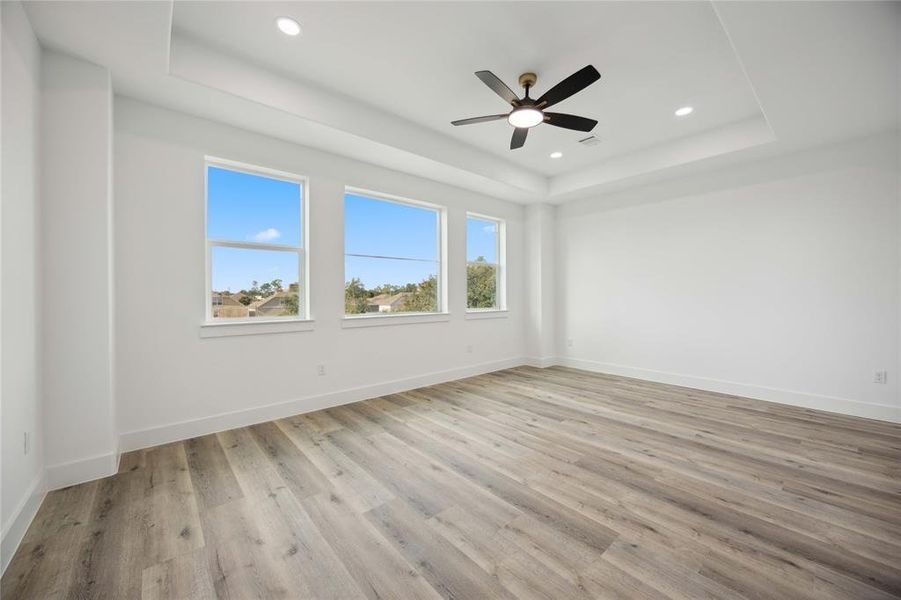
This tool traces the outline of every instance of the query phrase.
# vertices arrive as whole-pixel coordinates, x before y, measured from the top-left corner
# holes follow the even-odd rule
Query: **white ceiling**
[[[895,127],[898,119],[898,5],[894,3],[694,2],[444,2],[440,3],[372,2],[188,2],[33,2],[26,8],[41,43],[109,67],[118,93],[511,200],[560,202],[657,177],[687,164],[741,159]],[[505,103],[473,76],[474,70],[491,69],[514,89],[519,72],[535,71],[539,77],[534,96],[585,64],[595,64],[603,79],[554,109],[597,119],[601,145],[589,149],[576,143],[584,134],[543,125],[533,129],[523,150],[508,150],[511,128],[504,121],[454,128],[451,119],[504,112]],[[273,27],[277,15],[295,16],[305,31],[298,39],[284,36]],[[697,110],[688,118],[675,118],[672,110],[687,103]],[[554,149],[565,153],[561,160],[547,158]]]
[[[176,32],[304,82],[350,96],[538,172],[549,176],[591,164],[603,159],[760,115],[760,109],[711,4],[706,2],[638,3],[561,3],[551,7],[544,3],[357,3],[307,2],[216,3],[193,1],[176,3],[172,25]],[[593,132],[604,143],[589,149],[577,144],[583,133],[546,126],[531,131],[524,149],[508,150],[512,128],[504,121],[464,127],[450,126],[453,119],[507,112],[507,105],[472,74],[478,70],[491,69],[516,92],[519,73],[535,71],[540,79],[531,97],[536,97],[558,81],[590,62],[602,72],[602,80],[553,109],[594,118],[600,122]],[[278,15],[289,15],[303,24],[303,35],[292,39],[274,31],[273,22]],[[694,105],[697,110],[690,118],[676,118],[672,112],[682,105]],[[564,151],[564,158],[552,161],[548,155],[555,150]]]

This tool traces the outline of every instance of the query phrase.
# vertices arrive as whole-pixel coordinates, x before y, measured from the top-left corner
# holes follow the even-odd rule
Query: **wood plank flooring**
[[[49,493],[1,582],[2,599],[121,598],[338,598],[548,598],[706,598],[877,599],[901,596],[901,425],[561,368],[539,369],[522,367],[126,454],[118,475]]]

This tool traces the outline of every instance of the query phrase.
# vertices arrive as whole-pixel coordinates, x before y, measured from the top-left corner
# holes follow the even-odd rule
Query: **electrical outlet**
[[[887,371],[883,370],[878,370],[874,372],[874,383],[879,384],[887,384]]]
[[[574,342],[573,338],[567,338],[566,343],[567,347],[573,347],[574,343]]]
[[[473,346],[471,345],[467,345],[466,348],[466,353],[470,353],[470,355],[473,351]]]
[[[31,445],[30,434],[26,431],[23,436],[23,449],[24,455],[28,455],[31,449]]]
[[[326,368],[324,364],[321,364],[317,366],[317,372],[319,376],[323,376],[326,375]]]

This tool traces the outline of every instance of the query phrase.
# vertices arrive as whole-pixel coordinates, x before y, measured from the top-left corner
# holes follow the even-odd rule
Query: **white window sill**
[[[312,331],[314,327],[314,320],[285,319],[280,320],[239,321],[235,322],[213,322],[205,323],[200,326],[200,338],[212,338],[233,336],[267,334]]]
[[[342,328],[349,328],[372,327],[422,323],[445,322],[450,321],[450,313],[405,313],[385,314],[374,313],[372,314],[353,316],[345,316],[342,321]]]
[[[483,309],[481,310],[467,310],[465,314],[465,319],[487,319],[508,318],[508,310],[504,309]]]

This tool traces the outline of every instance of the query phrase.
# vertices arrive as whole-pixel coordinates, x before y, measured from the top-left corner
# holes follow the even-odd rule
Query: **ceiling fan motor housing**
[[[520,86],[524,88],[530,87],[529,88],[533,87],[537,82],[537,75],[531,72],[527,72],[520,75],[518,81]]]

